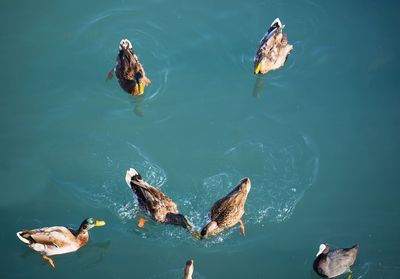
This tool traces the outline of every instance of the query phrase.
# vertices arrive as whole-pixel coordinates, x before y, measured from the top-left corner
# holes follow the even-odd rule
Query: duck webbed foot
[[[352,277],[352,270],[351,272],[350,270],[349,275],[347,279],[351,279]]]
[[[146,222],[148,222],[148,220],[140,216],[138,220],[138,227],[143,228],[144,228]]]
[[[54,261],[50,258],[46,256],[43,256],[43,259],[48,261],[49,265],[50,264],[54,269],[55,267]]]
[[[242,236],[244,237],[245,235],[245,227],[243,222],[240,218],[239,222]]]
[[[114,68],[110,70],[107,75],[107,79],[110,80],[111,80],[113,76]]]

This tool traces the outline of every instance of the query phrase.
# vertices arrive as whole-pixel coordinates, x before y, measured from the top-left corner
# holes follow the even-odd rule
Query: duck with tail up
[[[96,220],[93,218],[86,218],[81,224],[78,230],[75,230],[61,226],[46,227],[37,229],[25,230],[17,232],[17,237],[29,247],[43,255],[43,259],[47,260],[52,267],[55,268],[54,261],[49,256],[74,252],[84,246],[89,240],[89,231],[91,228],[105,225],[105,221]]]
[[[189,260],[188,260],[185,265],[184,271],[184,275],[183,279],[192,279],[192,277],[194,270],[194,263],[193,259]]]
[[[348,279],[351,279],[352,275],[352,272],[350,268],[354,263],[356,259],[358,252],[359,246],[355,245],[350,248],[333,249],[331,250],[328,244],[321,244],[313,264],[313,268],[316,273],[322,277],[332,278],[340,275],[344,273],[349,272]]]
[[[287,34],[282,34],[282,30],[286,27],[280,21],[277,17],[273,22],[269,28],[267,32],[261,40],[258,48],[254,57],[254,74],[265,74],[272,70],[276,70],[284,65],[286,61],[288,56],[293,48],[293,46],[288,43]]]
[[[143,180],[140,174],[135,169],[131,168],[126,172],[125,180],[130,189],[134,192],[138,199],[139,207],[144,213],[152,218],[156,222],[175,225],[183,227],[191,233],[193,237],[200,239],[199,233],[194,230],[194,227],[187,217],[179,213],[177,206],[170,198],[158,189],[152,186]],[[139,227],[143,228],[147,220],[139,216],[138,225]]]
[[[215,202],[209,213],[210,222],[201,230],[201,238],[203,239],[209,236],[216,235],[224,230],[232,227],[239,223],[241,228],[241,232],[244,237],[245,233],[245,229],[243,221],[241,219],[245,212],[245,205],[247,198],[249,192],[251,188],[251,183],[250,179],[246,177],[242,179],[236,187],[226,196]]]
[[[132,43],[128,39],[124,39],[120,41],[119,48],[119,52],[116,59],[116,66],[108,74],[108,79],[111,79],[114,71],[121,87],[123,89],[128,93],[135,95],[140,95],[144,93],[145,87],[151,84],[150,79],[146,75],[143,67],[134,51],[133,52]]]

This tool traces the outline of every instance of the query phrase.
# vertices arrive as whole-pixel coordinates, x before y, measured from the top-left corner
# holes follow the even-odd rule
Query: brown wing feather
[[[131,181],[131,184],[134,188],[136,194],[138,198],[139,205],[149,212],[153,216],[156,221],[163,222],[167,213],[179,213],[176,205],[168,196],[163,193],[158,189],[150,185],[142,180]]]
[[[51,227],[32,230],[24,232],[22,235],[25,238],[31,238],[34,242],[47,245],[51,245],[59,247],[62,247],[67,245],[74,241],[75,241],[75,237],[70,230],[64,227],[60,227],[56,226],[57,227]]]

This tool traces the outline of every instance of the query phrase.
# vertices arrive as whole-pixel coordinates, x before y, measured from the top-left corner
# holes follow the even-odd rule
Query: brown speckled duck
[[[170,198],[158,189],[150,185],[142,179],[141,175],[134,169],[130,168],[127,172],[125,178],[127,184],[137,196],[139,207],[145,214],[149,216],[155,221],[161,223],[177,225],[186,229],[195,237],[199,239],[200,237],[198,233],[194,230],[193,226],[187,218],[178,212],[177,206]],[[143,228],[147,220],[142,217],[139,217],[138,226]]]
[[[285,26],[280,22],[279,18],[276,18],[271,25],[267,32],[262,39],[259,47],[254,58],[254,74],[265,74],[272,70],[275,70],[283,66],[286,61],[288,56],[293,48],[293,46],[288,43],[287,34],[282,34],[282,31]]]
[[[211,209],[209,213],[210,222],[202,229],[201,234],[201,239],[205,238],[209,236],[216,235],[224,230],[232,227],[239,223],[241,227],[241,232],[244,237],[245,233],[245,229],[243,221],[241,219],[245,212],[245,208],[244,208],[248,194],[251,188],[251,184],[250,179],[246,177],[242,179],[236,187],[226,196],[222,198],[215,203]]]
[[[49,256],[74,252],[84,246],[89,241],[89,230],[96,226],[104,226],[106,222],[97,220],[93,218],[86,218],[81,224],[78,230],[74,230],[63,226],[57,226],[34,229],[17,232],[17,236],[22,242],[26,243],[29,247],[43,255],[43,259],[47,260],[54,269],[55,267],[54,261]]]
[[[348,279],[351,279],[352,275],[352,272],[350,268],[354,263],[356,259],[358,252],[359,246],[355,245],[350,248],[330,249],[329,245],[325,244],[321,244],[313,264],[313,268],[316,273],[322,277],[326,277],[331,278],[336,277],[344,273],[349,272]]]
[[[140,95],[144,93],[145,86],[150,85],[151,81],[146,75],[143,67],[139,61],[137,55],[134,53],[131,42],[127,39],[122,39],[119,45],[119,51],[118,55],[116,59],[116,64],[115,68],[111,70],[108,74],[108,79],[111,79],[114,71],[121,87],[128,93],[135,95]]]

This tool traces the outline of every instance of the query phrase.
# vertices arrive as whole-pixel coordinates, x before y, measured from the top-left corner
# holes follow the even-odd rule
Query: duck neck
[[[89,239],[89,235],[88,230],[80,228],[80,229],[75,232],[74,234],[79,244],[79,247],[81,247],[87,243]]]

